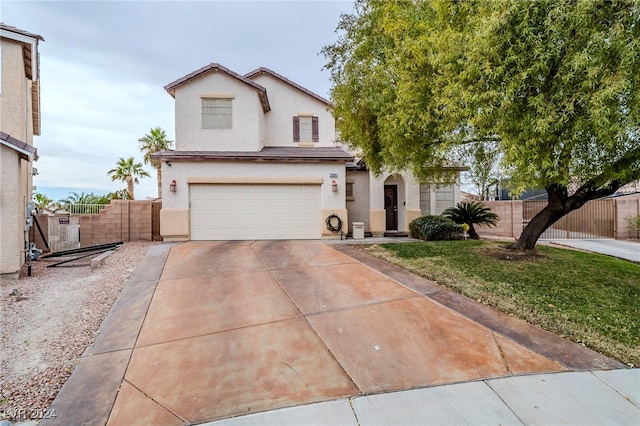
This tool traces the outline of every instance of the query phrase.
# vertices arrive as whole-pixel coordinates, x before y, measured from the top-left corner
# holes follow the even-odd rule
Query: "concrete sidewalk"
[[[611,239],[541,239],[540,242],[555,245],[574,248],[587,251],[611,256],[640,263],[640,243],[635,242]]]
[[[640,419],[637,370],[625,370],[621,363],[482,305],[348,245],[329,246],[317,241],[261,241],[253,242],[194,242],[152,247],[135,272],[105,320],[94,345],[88,349],[51,407],[57,415],[41,424],[133,425],[140,424],[186,425],[218,421],[230,423],[312,424],[481,423],[574,423],[637,424]]]
[[[338,400],[271,411],[208,423],[208,426],[284,425],[449,425],[453,424],[484,425],[494,424],[507,425],[640,425],[640,369],[585,372],[571,372],[552,374],[520,376],[440,386]]]

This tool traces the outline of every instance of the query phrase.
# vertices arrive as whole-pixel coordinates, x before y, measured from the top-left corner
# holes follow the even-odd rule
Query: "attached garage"
[[[191,240],[238,240],[291,239],[321,239],[321,201],[320,184],[221,184],[189,184]]]

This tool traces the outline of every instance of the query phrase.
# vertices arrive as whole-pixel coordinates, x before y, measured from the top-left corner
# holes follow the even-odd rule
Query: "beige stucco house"
[[[165,86],[165,90],[175,99],[176,150],[159,153],[152,156],[162,161],[163,207],[161,211],[161,233],[165,241],[208,240],[301,239],[337,238],[349,232],[353,221],[364,221],[366,230],[374,235],[407,230],[409,221],[423,214],[431,214],[454,204],[460,197],[459,186],[420,185],[407,173],[396,173],[380,178],[373,177],[352,155],[336,143],[335,123],[329,101],[268,68],[260,68],[243,75],[213,62]],[[331,219],[332,231],[327,225],[327,217],[338,216],[343,226],[336,230],[337,218]]]
[[[0,274],[4,277],[17,278],[26,258],[26,250],[28,242],[27,223],[27,204],[32,200],[33,176],[32,162],[37,159],[37,152],[33,145],[33,135],[40,135],[40,99],[38,42],[44,40],[40,35],[34,34],[0,23],[1,74],[0,94],[0,236]]]

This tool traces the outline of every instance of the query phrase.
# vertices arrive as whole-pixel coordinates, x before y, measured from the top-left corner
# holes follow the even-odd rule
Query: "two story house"
[[[349,221],[362,221],[372,235],[406,231],[410,221],[422,214],[428,214],[453,205],[459,197],[459,186],[442,186],[417,183],[409,173],[392,173],[382,177],[374,177],[348,152],[336,143],[335,123],[329,101],[270,69],[260,68],[242,75],[216,63],[212,63],[165,86],[165,90],[175,99],[176,150],[152,155],[162,163],[163,206],[160,214],[162,235],[165,241],[208,240],[301,239],[337,238],[351,231]]]
[[[26,250],[28,246],[28,223],[30,217],[27,205],[32,201],[33,171],[32,162],[37,159],[37,151],[33,144],[33,135],[40,135],[40,95],[38,42],[45,40],[40,36],[0,22],[1,77],[0,82],[0,265],[0,276],[17,279],[26,258]]]

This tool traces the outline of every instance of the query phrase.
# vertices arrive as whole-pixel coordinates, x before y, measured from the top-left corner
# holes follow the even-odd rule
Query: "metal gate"
[[[573,211],[556,222],[542,234],[541,238],[585,239],[594,238],[614,238],[615,226],[615,200],[611,199],[602,199],[588,202],[578,210]],[[523,225],[526,226],[533,217],[547,205],[547,201],[523,201]]]
[[[77,217],[66,215],[57,215],[48,217],[48,242],[50,250],[53,253],[65,250],[80,248],[80,229],[79,218]]]

